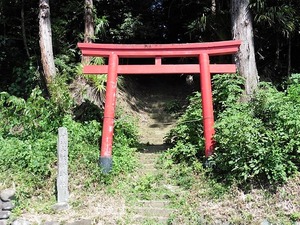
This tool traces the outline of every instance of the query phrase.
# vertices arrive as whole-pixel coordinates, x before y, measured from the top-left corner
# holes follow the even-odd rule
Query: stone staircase
[[[167,195],[163,192],[158,191],[154,188],[147,193],[147,197],[143,196],[144,195],[138,196],[137,194],[137,198],[133,204],[127,206],[127,210],[131,216],[130,223],[135,225],[150,224],[159,224],[163,225],[168,223],[170,217],[174,211],[170,205],[170,201]],[[147,179],[152,177],[154,181],[150,184],[160,189],[164,186],[160,183],[163,179],[161,178],[163,173],[162,169],[157,168],[157,162],[160,155],[162,151],[166,149],[166,145],[149,145],[144,147],[139,154],[139,158],[140,166],[137,172],[139,175],[139,180]],[[155,176],[160,176],[160,178],[156,180]]]

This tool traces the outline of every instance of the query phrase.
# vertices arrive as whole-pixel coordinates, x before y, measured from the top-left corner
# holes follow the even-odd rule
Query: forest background
[[[219,165],[208,170],[218,182],[234,184],[251,188],[257,184],[273,188],[280,184],[286,183],[291,175],[299,174],[300,124],[300,82],[298,53],[300,49],[300,1],[245,0],[241,1],[218,0],[202,1],[178,0],[112,1],[108,0],[62,1],[47,1],[3,0],[0,3],[0,128],[0,163],[2,171],[10,171],[8,176],[1,175],[6,187],[18,182],[20,189],[18,199],[24,199],[41,193],[46,181],[50,183],[55,179],[56,151],[56,131],[59,126],[66,126],[70,132],[70,161],[71,173],[85,177],[85,185],[90,187],[98,183],[111,184],[115,176],[133,171],[136,165],[133,157],[138,140],[137,131],[133,122],[122,117],[122,112],[117,116],[115,128],[114,166],[113,177],[107,177],[100,173],[96,163],[98,156],[98,140],[101,133],[101,123],[105,85],[105,77],[86,77],[82,75],[82,64],[90,63],[97,64],[104,63],[101,59],[81,58],[77,43],[84,42],[143,44],[203,42],[242,39],[247,45],[244,55],[237,55],[236,60],[241,75],[215,76],[213,83],[216,114],[216,154],[211,158],[210,165]],[[188,127],[179,125],[169,133],[167,140],[173,147],[168,156],[175,162],[190,167],[197,175],[199,166],[196,162],[203,161],[203,156],[196,150],[203,148],[203,132],[201,127]],[[200,105],[193,96],[179,121],[202,119]],[[248,61],[252,61],[252,66],[244,71],[240,68]],[[295,220],[300,219],[297,211],[287,215]],[[243,28],[249,31],[248,36],[239,36]],[[225,61],[232,62],[232,58],[224,57]],[[243,24],[236,28],[234,24]],[[240,98],[246,94],[247,98]]]
[[[95,42],[111,43],[181,43],[228,40],[232,39],[231,6],[231,1],[101,1],[94,1],[92,11],[94,30],[94,34],[89,38]],[[261,80],[265,80],[280,83],[291,73],[300,69],[296,59],[299,46],[299,3],[295,1],[280,1],[274,2],[259,0],[250,2],[249,9],[253,15],[254,22],[253,26],[257,65]],[[24,74],[32,69],[34,73],[42,71],[39,42],[39,5],[34,1],[7,1],[3,0],[0,4],[0,11],[1,31],[0,35],[1,53],[0,63],[1,69],[1,86],[3,90],[14,91],[10,84],[19,85],[28,81],[27,90],[23,88],[22,96],[28,96],[31,90],[41,79]],[[87,17],[87,7],[91,1],[58,1],[54,3],[50,1],[51,11],[51,21],[53,45],[53,50],[56,61],[67,64],[71,67],[71,63],[77,63],[80,59],[77,43],[84,41],[84,29]],[[59,72],[59,62],[56,66]],[[30,83],[28,79],[34,80]]]

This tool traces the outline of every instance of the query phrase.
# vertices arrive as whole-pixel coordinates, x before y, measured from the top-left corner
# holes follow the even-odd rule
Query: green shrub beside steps
[[[289,177],[299,171],[300,161],[300,90],[299,75],[297,74],[292,76],[285,90],[280,92],[269,83],[262,83],[250,102],[246,103],[240,103],[239,101],[242,90],[242,79],[235,75],[216,75],[214,78],[214,101],[216,111],[215,114],[216,146],[214,155],[209,158],[209,165],[213,165],[212,171],[219,179],[229,183],[234,182],[240,184],[252,183],[269,184],[285,183]],[[181,117],[177,125],[170,133],[166,139],[174,145],[169,152],[172,157],[174,162],[192,165],[193,160],[203,160],[203,153],[198,151],[203,148],[203,135],[201,121],[189,125],[184,121],[201,120],[201,105],[198,92],[195,98],[191,98],[191,102],[185,113]]]
[[[121,173],[127,173],[135,168],[136,164],[134,153],[137,142],[137,131],[131,118],[120,117],[116,120],[114,149],[114,167],[112,173],[108,176],[102,175],[98,166],[99,154],[99,139],[101,135],[101,123],[95,120],[78,122],[73,119],[72,110],[73,104],[71,99],[68,95],[68,91],[53,96],[49,99],[43,97],[41,90],[36,87],[27,100],[13,96],[5,92],[0,93],[0,170],[5,172],[0,175],[1,180],[5,183],[17,182],[21,186],[26,186],[31,188],[28,192],[30,195],[46,184],[49,179],[54,179],[56,173],[57,153],[57,131],[59,127],[63,126],[68,129],[69,144],[69,173],[75,175],[80,173],[87,175],[88,179],[87,184],[109,182],[115,176]],[[60,87],[59,91],[64,91]]]

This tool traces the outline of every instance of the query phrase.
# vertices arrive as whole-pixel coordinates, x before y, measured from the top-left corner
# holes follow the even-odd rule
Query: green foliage
[[[0,162],[2,171],[8,171],[12,174],[15,174],[13,180],[18,179],[22,180],[20,186],[22,186],[22,182],[29,184],[27,188],[41,185],[42,181],[50,177],[52,172],[52,168],[54,164],[56,144],[56,137],[54,133],[54,129],[57,129],[59,121],[55,120],[55,116],[58,116],[54,109],[50,111],[51,107],[51,103],[41,96],[41,91],[35,88],[26,102],[24,99],[9,95],[9,94],[3,91],[0,95],[0,104],[3,109],[0,114],[1,121],[0,130],[1,139],[0,140],[0,147],[1,155]]]
[[[269,27],[275,28],[277,30],[284,36],[289,37],[291,33],[295,32],[298,22],[299,24],[299,19],[296,8],[288,2],[280,1],[276,3],[271,4],[264,0],[257,0],[251,2],[250,7],[255,13],[254,20],[257,22]]]
[[[298,221],[300,221],[300,212],[295,212],[290,215],[290,219],[295,222]]]
[[[216,126],[216,133],[215,137],[217,144],[214,156],[210,159],[216,166],[217,175],[227,181],[232,181],[237,180],[238,183],[245,183],[253,181],[258,181],[279,182],[286,181],[287,178],[295,168],[289,159],[286,148],[282,148],[280,136],[278,132],[272,132],[272,130],[268,130],[260,119],[253,117],[251,110],[242,107],[238,109],[231,109],[224,112]]]
[[[171,157],[175,163],[186,162],[190,165],[198,158],[204,156],[204,151],[201,150],[204,149],[203,129],[202,116],[201,94],[197,91],[189,100],[190,103],[185,112],[179,119],[176,127],[172,129],[166,138],[166,142],[175,145],[170,151]],[[240,75],[234,74],[222,74],[220,75],[215,75],[213,78],[213,83],[214,89],[213,93],[215,108],[219,111],[223,110],[233,104],[237,102],[242,92],[243,80]]]
[[[50,99],[49,104],[52,104],[53,109],[56,113],[60,115],[65,115],[63,114],[68,113],[70,114],[74,106],[74,103],[69,91],[68,82],[68,77],[65,75],[60,75],[55,78],[55,79],[51,85],[49,86],[49,90],[51,94],[51,98]]]
[[[224,110],[228,107],[236,103],[243,91],[244,79],[238,74],[222,74],[218,75],[214,75],[212,79],[213,83],[213,93],[214,109],[216,113],[220,112]]]
[[[166,143],[171,143],[174,147],[170,150],[170,154],[175,163],[182,162],[192,163],[197,157],[198,149],[202,149],[204,145],[203,140],[203,130],[201,121],[202,121],[201,96],[199,92],[196,92],[190,99],[190,103],[185,112],[179,119],[175,128],[171,130],[169,134],[165,138]]]
[[[54,60],[55,62],[55,66],[58,72],[59,73],[56,79],[60,79],[58,77],[63,76],[65,80],[67,76],[68,80],[69,79],[73,78],[74,74],[76,74],[76,65],[74,61],[76,50],[71,48],[65,50],[67,51],[56,55]]]
[[[76,72],[78,76],[84,76],[87,80],[93,86],[97,92],[101,93],[101,96],[105,91],[106,87],[107,75],[105,74],[94,74],[84,75],[83,72],[83,63],[82,65],[81,63],[76,66]],[[104,58],[100,57],[92,57],[90,62],[88,63],[91,65],[104,65],[105,63]]]
[[[190,165],[196,160],[197,160],[198,151],[197,146],[192,144],[187,141],[187,143],[184,143],[180,141],[178,141],[175,146],[171,149],[169,153],[174,163],[181,163],[185,162],[189,164]]]
[[[24,196],[31,195],[36,192],[39,188],[45,187],[47,182],[51,180],[55,174],[55,168],[57,161],[57,129],[62,126],[68,128],[69,146],[69,162],[70,174],[76,178],[77,176],[86,178],[83,183],[89,186],[95,183],[111,181],[114,176],[131,171],[135,168],[136,164],[135,153],[135,146],[137,142],[137,134],[136,127],[130,118],[126,120],[120,118],[116,122],[114,152],[114,167],[113,172],[108,176],[102,175],[98,166],[99,152],[99,138],[101,135],[101,124],[94,120],[81,122],[77,122],[73,119],[72,112],[73,103],[69,95],[65,80],[63,78],[57,79],[51,87],[52,97],[49,99],[44,98],[40,89],[34,89],[27,100],[13,96],[5,92],[0,92],[0,105],[1,109],[0,118],[0,165],[1,171],[7,171],[11,174],[13,181],[17,180],[19,185],[23,188]],[[2,179],[7,179],[3,173]]]
[[[298,104],[300,103],[300,97],[299,99],[300,93],[300,74],[292,74],[290,78],[289,79],[288,84],[289,82],[289,87],[287,91],[288,91],[288,96],[289,100]]]
[[[168,102],[167,102],[165,106],[164,107],[164,111],[165,111],[171,114],[177,114],[182,108],[182,106],[178,100],[172,100]]]
[[[171,175],[173,179],[176,183],[175,184],[180,186],[186,189],[189,189],[195,181],[194,173],[193,169],[195,168],[184,164],[180,164],[180,166],[177,166],[171,169]]]
[[[124,13],[123,17],[124,17],[123,21],[119,26],[118,24],[117,29],[111,29],[111,32],[117,40],[118,41],[130,40],[130,39],[134,37],[139,30],[143,25],[140,16],[135,16],[130,12],[126,13]]]
[[[289,79],[289,84],[297,84],[295,85],[300,84],[300,74],[298,73],[296,74],[292,74]]]
[[[86,75],[85,78],[90,82],[97,92],[101,93],[102,96],[103,94],[104,93],[106,89],[107,75],[102,74],[100,75]]]
[[[260,88],[249,103],[241,103],[238,101],[242,92],[242,80],[236,75],[214,76],[214,93],[215,105],[218,110],[216,118],[215,128],[216,132],[215,137],[216,142],[215,153],[209,160],[209,164],[213,165],[212,172],[221,180],[231,183],[245,184],[249,182],[251,183],[274,184],[286,182],[288,178],[298,170],[300,166],[299,156],[300,152],[300,114],[299,116],[300,106],[299,97],[300,91],[299,74],[291,75],[288,86],[284,92],[277,90],[268,83],[261,83]],[[199,150],[203,152],[203,133],[201,125],[201,106],[199,103],[200,94],[191,98],[191,102],[186,111],[179,120],[178,124],[170,133],[167,138],[168,142],[174,145],[168,152],[173,162],[189,166],[199,159]],[[192,120],[194,123],[187,123]]]
[[[186,111],[179,119],[175,128],[170,131],[166,138],[166,142],[169,143],[173,144],[179,141],[180,141],[184,144],[188,142],[192,144],[199,144],[199,137],[201,137],[203,133],[203,130],[200,122],[199,125],[197,122],[202,120],[202,115],[201,96],[199,92],[197,92],[189,99],[190,103],[186,110]]]
[[[55,149],[56,140],[54,139],[57,138],[53,135],[44,135],[43,139],[27,140],[21,140],[15,137],[5,139],[2,137],[0,137],[0,142],[1,156],[0,160],[1,166],[1,171],[13,171],[19,173],[27,173],[33,175],[33,179],[37,182],[49,177],[51,173],[51,169],[48,167],[53,163],[55,156],[55,152],[52,150]]]
[[[7,170],[12,170],[18,174],[23,173],[33,174],[34,182],[38,183],[50,176],[52,170],[56,160],[56,153],[57,129],[61,126],[66,126],[70,134],[70,160],[77,157],[77,152],[73,149],[79,146],[79,139],[83,139],[91,143],[93,138],[89,138],[96,130],[92,128],[94,122],[84,125],[73,122],[66,108],[70,104],[65,105],[65,95],[61,96],[55,96],[54,99],[48,100],[43,97],[39,89],[34,89],[30,97],[26,100],[12,96],[4,92],[0,93],[0,103],[4,110],[0,113],[1,122],[1,155],[5,156],[0,158],[1,167]],[[100,127],[98,123],[98,136]],[[89,131],[84,133],[85,130]]]
[[[115,122],[115,131],[113,151],[113,173],[116,174],[132,172],[134,168],[136,168],[137,164],[137,160],[135,156],[136,148],[135,148],[138,144],[138,135],[137,128],[136,124],[132,118],[128,116],[124,116],[118,118]]]
[[[15,136],[25,139],[29,136],[33,136],[40,137],[45,130],[50,123],[53,127],[57,127],[57,123],[58,121],[54,119],[57,114],[52,112],[56,110],[49,111],[48,108],[50,108],[51,103],[44,98],[41,94],[41,90],[35,88],[26,102],[24,99],[9,95],[9,94],[3,91],[0,95],[1,100],[0,104],[3,109],[0,116],[1,118],[1,128],[4,137],[8,137]]]
[[[40,75],[37,67],[33,65],[34,64],[30,61],[29,61],[22,66],[18,67],[14,67],[12,72],[15,79],[13,83],[8,87],[8,91],[13,95],[14,95],[27,98],[35,87],[37,85],[40,83]]]
[[[150,199],[151,195],[151,191],[152,191],[158,188],[156,186],[156,182],[157,182],[159,177],[158,176],[150,175],[146,175],[148,176],[144,176],[139,180],[135,183],[133,184],[133,188],[134,192],[138,193],[142,199]]]
[[[97,16],[96,12],[94,15],[95,15],[94,21],[95,25],[95,36],[105,37],[106,33],[106,30],[109,25],[109,23],[106,16],[102,16],[101,18],[97,17]],[[97,39],[96,37],[95,39]]]
[[[138,134],[137,130],[137,126],[136,121],[133,120],[133,118],[127,115],[121,115],[123,116],[119,116],[117,120],[115,122],[115,130],[118,134],[118,136],[114,137],[114,140],[119,143],[125,144],[131,147],[135,146],[138,144],[138,140],[137,135]]]
[[[299,167],[299,151],[300,147],[299,134],[300,127],[299,118],[300,105],[294,94],[300,90],[299,84],[290,85],[285,92],[280,92],[275,89],[269,84],[262,83],[260,89],[250,103],[246,105],[241,104],[232,106],[223,112],[216,124],[216,134],[215,138],[217,142],[215,153],[211,160],[216,166],[215,171],[219,176],[227,181],[232,181],[236,180],[238,183],[257,182],[270,183],[272,184],[286,182],[289,176],[295,173]]]

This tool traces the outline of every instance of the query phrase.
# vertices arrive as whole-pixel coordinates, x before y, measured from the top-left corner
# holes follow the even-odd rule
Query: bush
[[[244,84],[244,80],[240,75],[236,74],[221,74],[219,75],[214,75],[212,79],[213,85],[213,92],[214,110],[217,118],[218,114],[219,113],[223,111],[227,108],[237,103],[243,91]]]
[[[165,142],[173,145],[173,147],[169,150],[171,157],[176,163],[185,162],[190,163],[199,157],[203,156],[204,153],[200,150],[204,147],[203,133],[202,116],[201,96],[199,92],[197,92],[189,99],[190,103],[185,112],[179,119],[175,128],[173,128],[165,138]]]
[[[56,146],[56,137],[53,135],[47,135],[49,136],[42,139],[29,140],[21,140],[15,137],[5,139],[2,137],[0,137],[0,146],[1,152],[0,165],[2,171],[12,171],[18,173],[16,174],[25,173],[29,176],[33,176],[34,182],[38,182],[49,177],[51,173],[50,167],[55,159],[56,154],[53,150]]]
[[[204,157],[204,144],[203,131],[201,94],[197,91],[189,98],[189,104],[185,112],[179,119],[175,128],[172,129],[166,137],[165,141],[173,145],[173,148],[170,149],[170,154],[175,163],[186,162],[191,165],[193,161]],[[225,109],[231,105],[236,103],[239,97],[242,92],[243,80],[241,77],[236,74],[223,74],[219,75],[214,75],[213,80],[213,88],[214,106],[218,112]],[[217,118],[218,113],[216,113]]]
[[[27,100],[10,95],[5,92],[0,93],[0,105],[1,109],[0,116],[0,165],[1,171],[7,171],[12,177],[20,182],[24,182],[24,185],[31,186],[33,192],[40,187],[45,186],[45,181],[50,178],[52,179],[56,172],[55,168],[57,161],[57,129],[62,126],[68,128],[69,150],[69,166],[70,174],[76,175],[85,174],[89,178],[88,182],[102,182],[119,174],[131,171],[135,165],[134,149],[133,147],[137,142],[137,133],[134,125],[128,118],[125,122],[121,118],[116,121],[114,152],[114,172],[104,178],[98,165],[99,155],[99,138],[101,135],[101,123],[94,120],[89,121],[77,122],[73,119],[72,112],[72,102],[68,95],[68,90],[61,88],[62,84],[55,84],[52,90],[59,89],[60,93],[54,94],[50,100],[43,97],[40,89],[34,89]],[[0,179],[9,179],[3,173]]]
[[[138,144],[138,136],[137,127],[133,119],[134,118],[129,117],[125,115],[126,116],[119,116],[115,123],[115,131],[113,151],[113,173],[116,174],[132,172],[136,168],[137,164],[137,158],[135,157],[136,147]]]
[[[245,184],[249,182],[259,182],[265,184],[276,184],[286,182],[288,178],[298,170],[300,165],[300,104],[299,95],[300,93],[299,74],[292,76],[285,91],[281,92],[277,90],[271,85],[267,83],[261,83],[260,87],[250,103],[239,103],[239,99],[242,92],[242,80],[234,75],[220,75],[214,77],[214,91],[215,107],[218,111],[215,114],[216,119],[215,126],[216,133],[215,137],[216,143],[215,153],[209,160],[209,165],[213,165],[212,172],[220,179],[227,182],[236,182],[240,184]],[[174,163],[182,163],[188,165],[193,165],[192,162],[199,159],[199,150],[204,150],[203,140],[201,104],[199,103],[200,93],[191,98],[191,102],[186,111],[180,119],[176,127],[172,129],[166,140],[174,146],[168,151]],[[189,121],[195,121],[190,124]]]
[[[299,154],[300,144],[299,137],[300,125],[299,118],[300,104],[294,101],[294,97],[295,89],[300,88],[293,85],[288,87],[286,92],[279,92],[269,84],[263,83],[251,102],[246,105],[233,105],[222,113],[219,119],[216,123],[216,134],[215,138],[217,142],[215,153],[211,160],[216,166],[216,171],[218,175],[227,181],[235,180],[239,183],[243,183],[255,181],[273,184],[286,182],[289,176],[295,173],[299,164]]]

